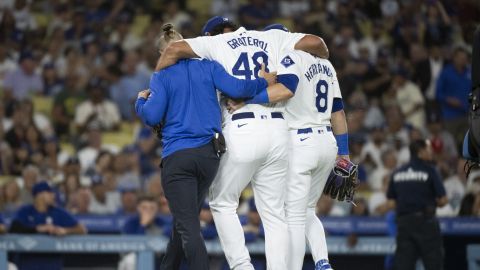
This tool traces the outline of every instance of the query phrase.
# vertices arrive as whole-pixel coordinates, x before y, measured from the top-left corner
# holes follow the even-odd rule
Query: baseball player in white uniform
[[[328,254],[323,226],[315,213],[315,206],[321,195],[327,179],[335,164],[336,157],[348,158],[348,137],[346,121],[341,94],[335,70],[328,60],[315,57],[302,51],[289,51],[280,55],[280,63],[277,70],[278,78],[282,78],[282,83],[296,95],[287,101],[284,114],[288,124],[290,136],[289,149],[289,167],[287,183],[286,204],[286,212],[289,235],[289,254],[287,262],[289,270],[302,270],[305,251],[305,239],[306,237],[316,264],[316,270],[332,270],[328,260]]]
[[[224,113],[223,132],[227,143],[228,151],[222,158],[219,171],[210,190],[210,205],[223,249],[231,269],[253,269],[248,251],[245,245],[244,233],[236,212],[241,193],[251,180],[257,208],[262,220],[265,232],[265,249],[268,269],[277,270],[287,270],[288,233],[284,210],[286,177],[288,165],[288,129],[282,113],[282,109],[273,103],[293,96],[293,94],[281,84],[277,84],[284,94],[274,95],[269,91],[246,103],[264,103],[268,105],[248,104],[233,114]],[[180,58],[199,57],[217,61],[232,75],[245,79],[252,79],[258,76],[262,63],[269,72],[276,70],[279,56],[282,51],[297,49],[302,49],[327,58],[328,52],[324,43],[319,37],[310,35],[287,33],[278,29],[266,32],[248,31],[241,27],[233,32],[215,36],[188,39],[171,44],[162,55],[157,66],[157,70],[174,63]],[[204,35],[214,34],[212,30],[230,21],[221,17],[214,17],[208,21],[203,30]]]

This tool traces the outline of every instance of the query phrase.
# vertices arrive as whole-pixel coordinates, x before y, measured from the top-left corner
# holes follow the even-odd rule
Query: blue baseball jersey
[[[15,216],[14,221],[18,221],[24,226],[33,228],[39,225],[48,224],[52,224],[56,226],[65,227],[67,228],[77,226],[78,222],[75,217],[63,209],[58,207],[52,206],[48,208],[47,212],[43,213],[37,211],[33,205],[27,205],[20,208],[17,212]]]
[[[150,95],[148,99],[142,98],[137,99],[135,107],[137,114],[146,125],[153,126],[163,122],[162,136],[163,148],[162,156],[165,157],[181,149],[193,148],[208,144],[215,134],[221,132],[221,114],[216,89],[228,96],[234,98],[250,98],[261,92],[268,86],[266,80],[262,78],[255,80],[240,80],[228,74],[221,65],[216,62],[207,60],[190,59],[180,61],[176,64],[153,74],[150,83]]]

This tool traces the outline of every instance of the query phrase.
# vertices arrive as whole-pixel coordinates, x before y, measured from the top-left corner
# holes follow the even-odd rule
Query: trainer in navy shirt
[[[436,208],[444,206],[448,203],[445,190],[439,174],[436,169],[432,165],[433,156],[431,146],[429,141],[421,140],[416,140],[410,143],[410,151],[411,161],[394,172],[393,171],[387,193],[388,203],[391,207],[396,206],[396,216],[395,220],[397,229],[396,246],[394,265],[394,269],[414,269],[418,259],[422,259],[425,270],[432,270],[443,269],[443,243],[440,228],[438,221],[435,217]]]
[[[221,133],[221,114],[217,96],[216,89],[232,98],[249,98],[254,96],[267,88],[267,80],[261,79],[248,81],[238,79],[228,74],[221,65],[216,62],[205,60],[190,59],[180,61],[176,64],[153,74],[150,83],[150,94],[148,98],[139,97],[136,102],[135,108],[138,116],[149,126],[154,126],[160,123],[164,124],[162,132],[163,148],[162,158],[182,149],[192,148],[204,145],[210,142],[215,133]]]

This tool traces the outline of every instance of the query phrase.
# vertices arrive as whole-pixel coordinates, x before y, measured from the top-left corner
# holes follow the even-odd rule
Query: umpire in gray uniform
[[[433,157],[430,142],[423,140],[417,140],[410,144],[411,161],[394,172],[393,171],[387,193],[387,197],[389,201],[389,205],[396,208],[396,221],[398,233],[397,233],[395,258],[394,269],[399,270],[414,270],[418,258],[422,259],[426,270],[443,270],[443,243],[439,223],[435,216],[436,207],[444,206],[447,202],[446,192],[439,174],[431,162]]]

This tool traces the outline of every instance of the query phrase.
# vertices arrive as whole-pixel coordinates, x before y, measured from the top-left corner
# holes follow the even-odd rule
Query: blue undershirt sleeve
[[[232,98],[249,98],[254,96],[259,93],[263,90],[268,87],[267,81],[265,79],[261,78],[254,80],[244,80],[238,79],[227,73],[223,67],[217,62],[211,61],[211,67],[212,65],[211,72],[212,76],[215,87],[223,93]]]

